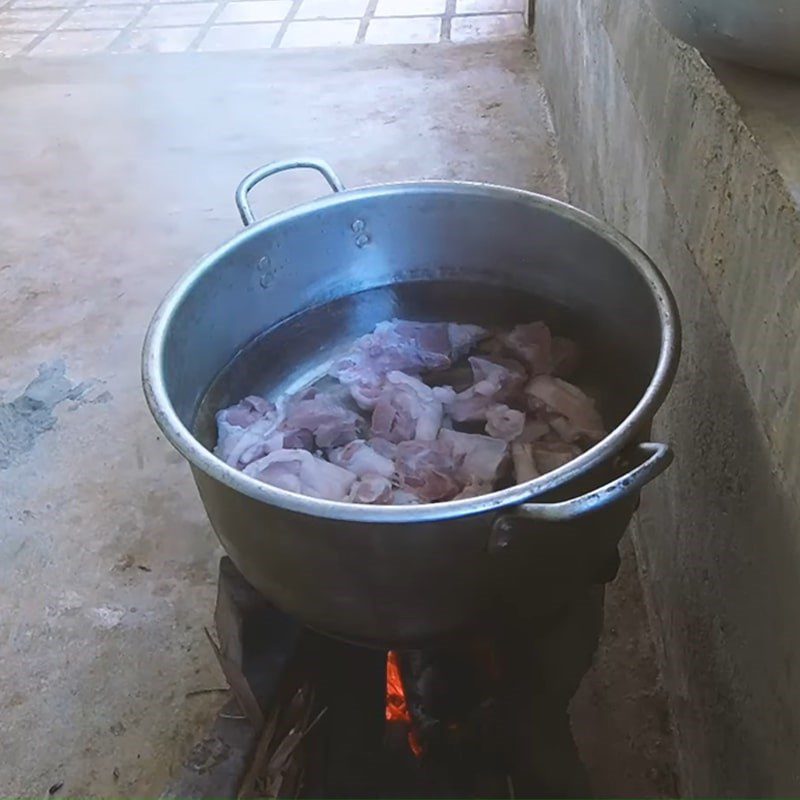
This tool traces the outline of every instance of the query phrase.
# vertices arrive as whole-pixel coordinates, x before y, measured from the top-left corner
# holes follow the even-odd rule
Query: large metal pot
[[[800,2],[796,0],[650,0],[656,14],[660,20],[674,35],[698,48],[702,53],[765,70],[784,73],[800,77]]]
[[[154,316],[143,349],[143,382],[150,409],[168,439],[189,460],[205,509],[223,545],[245,577],[279,607],[319,630],[360,642],[391,645],[418,644],[486,621],[499,612],[536,615],[549,613],[576,588],[601,579],[636,505],[639,489],[667,467],[672,455],[667,445],[644,443],[653,415],[668,393],[679,355],[679,322],[670,289],[646,255],[619,233],[589,215],[554,199],[515,189],[482,184],[447,182],[400,183],[347,190],[324,162],[309,160],[272,164],[246,177],[236,194],[245,230],[193,268],[171,291]],[[566,466],[530,482],[477,498],[420,506],[380,507],[328,502],[291,493],[260,483],[214,457],[213,411],[253,390],[270,394],[298,387],[329,356],[333,347],[371,329],[379,321],[395,316],[510,325],[542,316],[567,326],[589,348],[587,380],[596,384],[602,409],[613,430],[603,441]],[[335,194],[255,222],[246,197],[250,188],[270,174],[293,167],[312,167],[324,175]]]

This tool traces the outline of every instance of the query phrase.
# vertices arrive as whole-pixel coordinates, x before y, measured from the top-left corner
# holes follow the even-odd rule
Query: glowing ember
[[[389,651],[387,655],[386,682],[386,721],[401,721],[410,723],[411,719],[406,705],[405,696],[400,675],[396,651]]]
[[[386,676],[386,693],[385,716],[387,721],[402,722],[409,726],[408,739],[409,746],[415,756],[419,757],[422,753],[422,748],[411,728],[411,717],[406,702],[405,694],[400,673],[398,658],[396,651],[388,651],[387,655]]]

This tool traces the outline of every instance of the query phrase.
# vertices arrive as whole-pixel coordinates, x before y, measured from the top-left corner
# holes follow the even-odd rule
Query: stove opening
[[[570,699],[589,664],[596,637],[578,617],[578,624],[566,617],[548,619],[546,627],[501,617],[491,634],[416,650],[380,650],[352,645],[309,630],[267,604],[229,565],[221,574],[217,616],[218,656],[236,699],[224,723],[259,733],[249,753],[241,755],[247,771],[237,790],[239,797],[378,798],[589,797],[589,787],[570,732],[567,709]],[[213,736],[203,753],[219,744]]]

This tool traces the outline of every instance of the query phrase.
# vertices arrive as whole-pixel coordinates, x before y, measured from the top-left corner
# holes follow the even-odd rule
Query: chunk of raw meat
[[[551,358],[552,374],[562,378],[568,378],[578,368],[580,361],[580,350],[577,344],[571,340],[563,337],[553,336],[551,343]]]
[[[551,426],[567,441],[574,441],[581,437],[593,440],[602,439],[605,434],[602,420],[595,407],[594,401],[586,395],[577,387],[561,379],[545,375],[539,375],[532,379],[525,390],[528,395],[530,408],[534,411],[546,410],[557,416],[549,421]],[[559,421],[556,417],[562,417],[565,421]]]
[[[396,462],[397,473],[402,489],[410,491],[422,502],[433,502],[452,498],[460,491],[461,486],[455,477],[455,465],[451,448],[440,441],[425,442],[419,441],[406,441],[398,444]]]
[[[469,352],[475,347],[477,343],[487,335],[486,329],[476,325],[469,324],[449,323],[447,327],[451,350],[450,355],[452,360],[456,360]]]
[[[218,412],[216,416],[218,437],[215,454],[231,466],[241,468],[271,451],[280,447],[283,440],[273,438],[281,417],[275,406],[262,398],[250,396],[235,405]]]
[[[523,483],[540,476],[540,472],[535,462],[533,452],[533,447],[530,443],[516,442],[511,444],[511,453],[516,483]]]
[[[516,482],[520,483],[533,479],[562,466],[577,457],[581,452],[578,447],[562,442],[541,442],[529,443],[516,442],[511,445],[512,458]]]
[[[394,498],[392,483],[388,478],[382,475],[367,473],[360,477],[352,486],[347,498],[352,502],[366,504],[391,504]]]
[[[435,391],[416,378],[397,371],[391,371],[387,376],[380,396],[373,410],[371,429],[374,436],[393,442],[399,442],[413,439],[427,441],[435,439],[441,426],[443,414],[442,402],[437,398]]]
[[[288,431],[308,430],[312,433],[317,447],[322,448],[341,446],[357,438],[362,421],[357,413],[343,406],[336,394],[319,392],[310,396],[306,395],[289,402],[286,409],[286,417],[280,429]]]
[[[527,417],[522,433],[519,438],[521,442],[526,443],[535,442],[550,433],[550,426],[546,421],[536,418]]]
[[[476,347],[476,353],[481,356],[492,359],[507,357],[509,353],[507,346],[504,341],[506,334],[501,334],[491,335],[481,340]]]
[[[282,437],[281,449],[302,449],[312,451],[315,446],[313,433],[309,430],[305,429],[290,431],[279,431]]]
[[[552,339],[548,326],[543,322],[534,322],[534,323],[518,325],[510,332],[501,338],[509,350],[525,362],[533,375],[546,374],[552,371],[551,347]]]
[[[314,439],[311,432],[305,429],[284,431],[279,428],[280,418],[273,421],[259,420],[243,431],[237,436],[234,444],[230,448],[228,461],[233,466],[240,468],[265,455],[279,449],[304,449],[310,451],[314,449]],[[219,442],[224,441],[221,433]],[[221,452],[216,453],[221,456]]]
[[[356,475],[350,471],[317,457],[305,450],[294,450],[282,449],[271,453],[245,467],[244,473],[265,483],[290,491],[322,499],[340,501],[345,500],[351,487],[356,479]]]
[[[238,436],[225,436],[217,450],[217,454],[226,461],[229,465],[240,469],[274,450],[282,448],[283,436],[276,431],[278,420],[259,420],[241,431]]]
[[[532,445],[532,451],[538,470],[542,474],[552,471],[564,465],[581,454],[581,449],[577,446],[562,442],[538,442]]]
[[[387,440],[380,437],[374,437],[369,440],[369,444],[372,449],[379,454],[393,461],[395,459],[397,450],[397,445]]]
[[[493,487],[491,483],[472,482],[474,483],[469,483],[453,498],[454,500],[471,498],[489,493],[493,491]]]
[[[502,404],[498,404],[489,408],[486,413],[486,433],[493,437],[509,441],[519,438],[524,432],[526,421],[526,415],[522,412]]]
[[[508,449],[506,442],[492,437],[479,434],[472,434],[443,429],[439,435],[439,441],[449,447],[455,463],[456,473],[464,485],[471,483],[485,483],[492,484],[498,477],[507,455]]]
[[[406,489],[398,489],[394,491],[391,503],[393,505],[402,505],[419,504],[423,502],[418,495]]]
[[[600,427],[589,427],[580,423],[576,423],[562,416],[555,416],[550,419],[550,425],[553,431],[555,431],[563,441],[571,443],[580,441],[592,443],[598,442],[604,438],[606,434],[605,430]],[[598,423],[602,426],[602,420]]]
[[[526,376],[523,367],[510,360],[503,364],[479,357],[470,357],[469,362],[472,369],[474,382],[472,386],[462,392],[446,394],[446,390],[442,388],[436,390],[443,401],[447,412],[457,422],[486,419],[486,413],[490,408],[511,398],[522,386]]]
[[[379,453],[363,440],[355,440],[340,448],[330,450],[328,454],[329,460],[335,464],[351,471],[361,478],[371,474],[388,478],[394,474],[395,468],[392,460]]]
[[[218,440],[215,453],[233,466],[262,481],[298,493],[337,501],[392,505],[436,502],[474,497],[493,491],[512,466],[516,482],[525,482],[566,464],[606,433],[592,398],[562,378],[576,370],[580,354],[573,341],[553,335],[541,321],[489,336],[482,327],[449,323],[424,323],[394,320],[379,324],[372,333],[357,340],[346,355],[333,361],[329,375],[278,407],[254,395],[217,414]],[[462,357],[473,352],[468,369]],[[486,436],[476,432],[483,423]]]
[[[276,407],[266,399],[252,395],[246,397],[238,403],[220,412],[217,416],[218,422],[222,417],[229,425],[241,428],[245,428],[258,420],[263,419],[275,413]]]
[[[425,373],[421,376],[422,380],[428,385],[432,387],[447,387],[460,392],[470,387],[474,381],[472,369],[468,364],[461,364],[446,369],[433,371]]]
[[[368,379],[361,380],[351,383],[348,387],[351,396],[359,408],[365,411],[373,410],[381,394],[381,377],[374,375],[370,375]]]
[[[378,324],[373,332],[358,339],[346,355],[335,360],[329,371],[330,375],[349,386],[360,406],[368,410],[372,398],[368,388],[378,385],[386,374],[392,371],[402,371],[415,374],[426,370],[448,368],[453,360],[470,349],[486,332],[478,326],[441,323],[423,323],[398,320]]]

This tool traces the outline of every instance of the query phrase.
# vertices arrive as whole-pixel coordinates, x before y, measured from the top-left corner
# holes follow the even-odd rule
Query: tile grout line
[[[440,42],[450,42],[451,40],[452,19],[456,12],[456,0],[446,0],[445,10],[442,19],[440,38]]]
[[[88,0],[81,0],[74,6],[69,8],[48,27],[44,31],[40,33],[30,42],[19,51],[18,55],[29,55],[33,49],[43,42],[50,34],[58,30],[60,25],[71,17],[74,12],[81,8],[85,7]]]
[[[229,4],[228,0],[224,0],[218,4],[204,24],[201,25],[199,31],[186,48],[184,52],[196,52],[204,38],[207,36],[213,25]]]
[[[125,51],[117,49],[119,45],[129,42],[131,34],[135,28],[145,17],[152,7],[158,5],[152,0],[144,5],[138,15],[134,15],[133,19],[125,26],[122,29],[116,37],[110,42],[105,51],[116,53]]]
[[[295,19],[301,5],[302,0],[293,0],[292,5],[282,21],[269,49],[278,49],[280,46],[288,28],[290,23]]]
[[[358,45],[364,43],[368,27],[374,16],[377,9],[378,0],[369,0],[365,9],[364,13],[360,19],[359,27],[356,35],[354,44]]]

